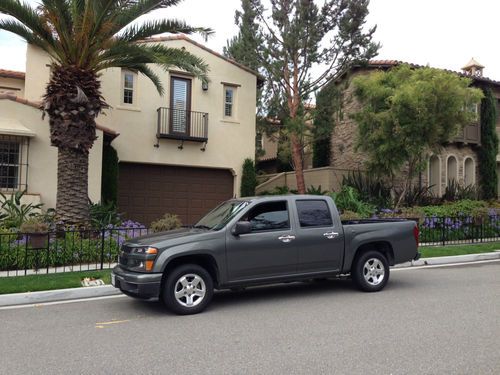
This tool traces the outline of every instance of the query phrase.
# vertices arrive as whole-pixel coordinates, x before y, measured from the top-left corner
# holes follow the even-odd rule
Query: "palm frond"
[[[157,90],[159,94],[163,96],[163,95],[165,91],[160,78],[150,67],[145,64],[141,64],[133,65],[135,64],[130,64],[126,66],[122,66],[123,68],[127,68],[133,70],[135,70],[146,76],[153,83]]]
[[[173,19],[171,20],[163,20],[147,21],[139,25],[134,25],[127,27],[119,37],[119,39],[132,42],[142,40],[151,36],[164,33],[182,33],[187,34],[200,33],[206,40],[209,35],[213,34],[213,30],[209,28],[191,27],[186,22],[179,20]]]
[[[5,14],[11,16],[38,35],[38,37],[46,41],[46,43],[55,49],[55,41],[50,29],[40,16],[40,14],[34,9],[28,5],[15,0],[0,0],[0,14]]]

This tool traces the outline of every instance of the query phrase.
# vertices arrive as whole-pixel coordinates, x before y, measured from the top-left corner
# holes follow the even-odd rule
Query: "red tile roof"
[[[18,97],[15,95],[7,93],[8,94],[0,94],[0,100],[10,100],[15,102],[33,107],[41,110],[42,104],[43,103],[39,102],[32,101],[22,98]],[[114,140],[119,134],[119,133],[112,129],[96,124],[96,128],[111,136]]]
[[[0,69],[0,77],[8,78],[21,79],[25,79],[25,73],[23,72],[8,70]]]
[[[413,68],[422,68],[426,66],[417,64],[413,63],[410,63],[398,60],[369,60],[367,67],[372,68],[387,69],[398,65],[405,64],[409,65]],[[464,73],[455,71],[448,69],[440,69],[448,72],[457,74],[461,76],[473,79],[475,81],[483,82],[495,85],[496,86],[500,86],[500,82],[486,77],[480,76],[471,76]]]

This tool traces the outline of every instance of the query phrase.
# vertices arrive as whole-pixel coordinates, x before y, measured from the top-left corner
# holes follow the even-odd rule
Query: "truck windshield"
[[[218,206],[202,218],[194,227],[197,228],[203,228],[213,230],[217,230],[221,229],[239,212],[251,203],[248,201],[233,201],[235,200],[225,202]]]

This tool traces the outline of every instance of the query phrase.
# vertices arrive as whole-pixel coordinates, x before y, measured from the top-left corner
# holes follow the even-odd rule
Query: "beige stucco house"
[[[256,88],[261,79],[255,72],[181,35],[151,39],[147,43],[162,43],[172,47],[184,49],[202,58],[210,67],[208,86],[184,71],[175,70],[165,71],[159,67],[153,66],[161,78],[165,89],[165,96],[160,96],[152,83],[146,78],[135,72],[116,68],[103,71],[101,78],[103,95],[110,108],[98,118],[98,138],[91,151],[89,170],[89,198],[94,201],[100,201],[103,144],[110,144],[116,149],[119,159],[118,208],[129,218],[147,224],[168,212],[178,214],[186,225],[191,223],[222,200],[238,195],[241,178],[241,170],[244,159],[255,157],[255,138]],[[0,106],[0,133],[5,140],[0,145],[1,162],[0,189],[6,191],[26,188],[28,194],[44,203],[45,207],[55,207],[57,149],[50,146],[47,120],[42,120],[38,106],[50,76],[50,59],[44,52],[32,46],[27,47],[26,72],[0,75]],[[1,176],[10,173],[10,183],[5,183]],[[6,165],[13,161],[15,165],[11,168]]]

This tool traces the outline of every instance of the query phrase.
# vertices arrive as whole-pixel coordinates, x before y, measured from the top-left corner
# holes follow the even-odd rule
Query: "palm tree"
[[[51,75],[43,100],[43,113],[49,115],[51,144],[58,148],[57,193],[56,213],[62,221],[72,223],[86,223],[89,217],[88,196],[88,161],[89,151],[96,138],[96,117],[108,107],[100,91],[99,72],[112,67],[120,67],[137,71],[149,78],[162,95],[164,90],[159,77],[148,64],[160,64],[165,70],[174,67],[186,70],[206,82],[208,67],[203,60],[181,49],[169,48],[157,43],[143,43],[146,38],[163,33],[200,33],[206,37],[211,33],[210,29],[192,27],[181,21],[173,19],[152,20],[140,23],[134,22],[141,16],[159,9],[177,5],[183,0],[39,0],[39,6],[35,8],[19,0],[0,0],[0,14],[11,16],[0,20],[0,29],[17,34],[31,44],[44,50],[52,59]]]

